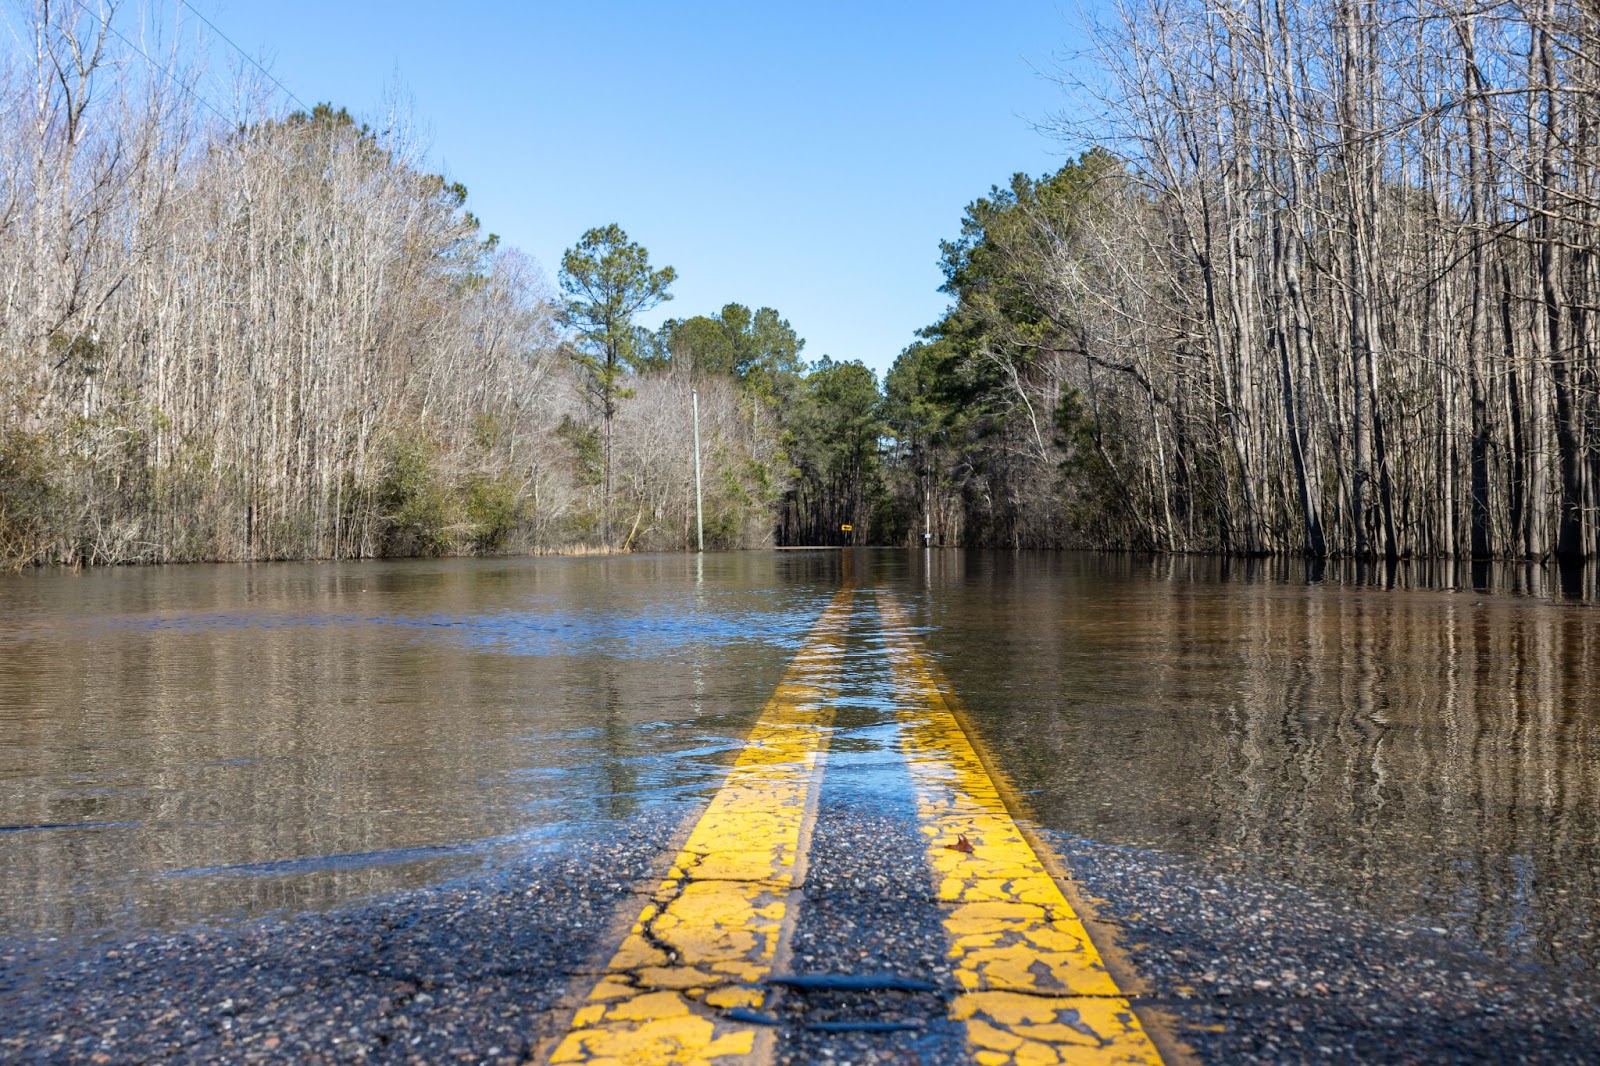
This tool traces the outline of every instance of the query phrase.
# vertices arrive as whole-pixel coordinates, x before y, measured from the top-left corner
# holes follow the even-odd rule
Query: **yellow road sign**
[[[853,531],[853,524],[841,524],[840,529],[843,532],[849,532]]]

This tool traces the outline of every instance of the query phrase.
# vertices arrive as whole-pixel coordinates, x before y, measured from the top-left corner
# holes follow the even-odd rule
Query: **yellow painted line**
[[[771,1029],[727,1017],[731,1009],[759,1010],[766,1002],[763,981],[774,968],[790,915],[789,892],[799,883],[827,743],[851,593],[847,589],[836,596],[785,673],[724,784],[692,831],[679,855],[551,1055],[550,1063],[690,1064],[770,1050]]]
[[[1023,835],[953,711],[953,698],[911,631],[905,614],[887,593],[878,594],[896,687],[902,746],[909,765],[930,862],[935,871],[955,975],[962,989],[951,1004],[951,1018],[964,1022],[974,1061],[985,1066],[1012,1064],[1159,1064],[1159,1052],[1113,979],[1078,916]]]

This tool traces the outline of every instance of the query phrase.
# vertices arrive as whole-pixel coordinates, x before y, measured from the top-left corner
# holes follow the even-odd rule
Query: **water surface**
[[[692,558],[641,558],[203,566],[17,575],[0,585],[0,932],[93,932],[322,905],[448,876],[529,847],[559,846],[560,833],[659,803],[692,804],[719,783],[724,767],[834,582],[802,557],[715,556],[698,584]]]
[[[1332,892],[1388,915],[1466,938],[1496,956],[1580,971],[1600,966],[1600,702],[1600,614],[1556,575],[1499,574],[1497,587],[1538,589],[1532,594],[1388,581],[1382,572],[1306,582],[1303,570],[1198,559],[935,553],[917,575],[927,634],[983,736],[1040,823],[1094,839],[1183,853],[1217,868]]]
[[[859,588],[846,657],[853,671],[832,758],[855,781],[900,782],[892,696],[872,590],[889,589],[902,601],[1029,817],[1052,830],[1190,857],[1204,869],[1303,885],[1413,926],[1442,929],[1496,956],[1587,976],[1600,962],[1600,715],[1590,691],[1600,673],[1600,627],[1587,577],[1522,570],[1333,572],[1221,562],[1062,554],[866,551],[565,559],[190,567],[17,575],[0,579],[0,935],[95,935],[336,904],[509,862],[654,807],[694,814],[714,790],[797,645],[842,581]]]

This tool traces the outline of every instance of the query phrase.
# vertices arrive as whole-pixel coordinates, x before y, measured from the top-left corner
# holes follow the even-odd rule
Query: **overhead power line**
[[[186,8],[203,22],[225,42],[236,51],[280,89],[308,115],[313,109],[302,101],[264,66],[237,44],[210,19],[187,0],[179,0],[182,6]]]
[[[191,96],[198,102],[215,114],[225,122],[232,122],[228,115],[209,101],[194,88],[176,77],[171,70],[151,57],[145,50],[115,27],[108,18],[99,12],[90,8],[83,0],[77,0],[77,5],[80,10],[98,20],[106,30],[120,40],[144,59],[153,68]]]

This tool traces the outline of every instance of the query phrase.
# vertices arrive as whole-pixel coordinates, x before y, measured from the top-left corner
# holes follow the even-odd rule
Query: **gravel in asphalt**
[[[242,1062],[519,1063],[567,1023],[573,1003],[662,874],[685,828],[685,810],[672,807],[595,828],[558,854],[536,854],[492,872],[328,912],[274,917],[207,929],[140,934],[90,943],[0,940],[0,1061],[36,1063]],[[1218,873],[1192,860],[1040,832],[1068,868],[1080,893],[1096,900],[1097,936],[1111,931],[1145,987],[1142,1003],[1172,1018],[1174,1032],[1204,1063],[1593,1063],[1600,1060],[1600,998],[1591,977],[1506,964],[1428,930],[1380,920],[1352,905],[1288,887]],[[909,794],[845,746],[833,759],[820,803],[803,902],[784,973],[877,975],[952,987],[943,936]],[[785,988],[774,997],[781,1063],[966,1063],[959,1027],[945,1019],[946,992]]]
[[[66,1063],[210,1062],[385,1063],[522,1062],[539,1040],[567,1022],[573,978],[615,947],[621,916],[635,916],[641,896],[654,886],[680,832],[681,812],[660,811],[602,827],[558,856],[538,855],[499,871],[328,912],[266,918],[229,926],[82,944],[0,941],[0,1061]]]
[[[927,843],[919,833],[909,778],[903,767],[860,762],[837,750],[829,765],[812,840],[804,903],[794,930],[788,972],[795,974],[857,975],[878,980],[878,985],[930,983],[941,991],[906,991],[883,987],[859,991],[785,988],[777,997],[774,1013],[782,1020],[777,1061],[783,1064],[970,1063],[962,1025],[946,1019],[950,990],[954,988],[946,941],[925,856]]]
[[[1424,927],[1386,923],[1349,904],[1279,884],[1265,884],[1209,871],[1200,864],[1146,850],[1109,846],[1058,834],[1041,833],[1042,840],[1062,857],[1082,891],[1095,899],[1100,923],[1111,931],[1149,991],[1144,1000],[1178,1019],[1178,1033],[1204,1063],[1594,1063],[1600,1060],[1600,992],[1591,978],[1506,964]]]

